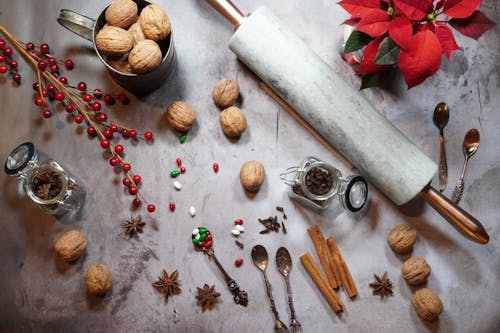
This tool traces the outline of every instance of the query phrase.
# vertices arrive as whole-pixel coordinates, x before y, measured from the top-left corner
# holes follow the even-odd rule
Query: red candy
[[[170,202],[169,205],[170,212],[171,211],[173,212],[175,210],[175,206],[176,207],[174,202]]]
[[[217,162],[213,163],[213,169],[216,174],[219,170],[219,166]]]
[[[243,220],[241,219],[236,219],[235,221],[234,219],[234,224],[237,225],[242,225],[243,224]]]
[[[180,167],[182,166],[182,160],[179,158],[177,158],[176,161],[177,166]]]
[[[243,263],[243,258],[239,258],[237,259],[236,259],[234,263],[236,267],[237,266],[238,267],[242,265]]]

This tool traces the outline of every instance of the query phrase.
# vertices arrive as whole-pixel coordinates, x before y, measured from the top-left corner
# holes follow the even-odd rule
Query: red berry
[[[94,127],[90,126],[87,129],[87,133],[88,135],[93,137],[97,135],[97,133]]]
[[[104,148],[109,148],[110,144],[109,140],[106,139],[102,139],[100,142],[101,147]]]
[[[175,210],[175,206],[176,207],[174,202],[170,202],[169,205],[170,212],[171,211],[173,212]]]
[[[54,73],[58,73],[59,71],[59,66],[57,65],[51,65],[50,68],[51,72]]]
[[[18,66],[18,62],[15,60],[13,58],[10,62],[10,66],[13,68],[17,68]]]
[[[131,165],[128,163],[123,163],[122,166],[122,170],[127,172],[131,170]]]
[[[47,97],[48,95],[49,94],[47,89],[43,89],[42,88],[41,93],[43,97]]]
[[[234,224],[237,225],[242,225],[243,224],[243,220],[241,219],[236,219],[235,221],[234,219]]]
[[[134,198],[133,203],[134,206],[139,206],[141,204],[141,200],[138,198]]]
[[[153,133],[149,131],[148,131],[144,133],[144,136],[146,140],[152,140],[153,138]]]
[[[4,48],[6,44],[5,40],[4,40],[0,38],[0,49],[3,49]]]
[[[111,166],[115,166],[119,164],[119,158],[115,156],[114,156],[110,158],[109,162]]]
[[[35,46],[33,42],[27,42],[26,45],[25,44],[27,50],[34,50]]]
[[[68,83],[68,79],[64,76],[61,76],[59,79],[60,82],[64,84],[67,84]]]
[[[95,102],[93,102],[91,106],[91,107],[93,111],[97,111],[101,110],[101,103],[97,101]]]
[[[153,213],[155,210],[155,206],[153,204],[149,204],[147,207],[147,211],[151,213]]]
[[[88,94],[84,94],[82,97],[82,98],[85,102],[89,102],[93,99],[92,95]]]
[[[121,133],[122,135],[122,137],[127,137],[129,136],[128,131],[127,129],[122,129]]]
[[[46,69],[48,64],[46,63],[48,62],[43,59],[39,59],[37,63],[37,67],[41,70],[45,70]]]
[[[113,132],[111,130],[107,129],[106,129],[104,130],[103,131],[103,135],[108,139],[112,138],[113,136]]]
[[[37,51],[31,50],[33,51],[29,51],[30,55],[34,58],[38,58],[39,57],[39,53]]]
[[[74,68],[74,64],[72,60],[70,59],[66,59],[68,60],[65,60],[64,64],[65,66],[68,70],[72,70]]]
[[[0,65],[0,73],[6,73],[8,71],[8,67],[5,65]]]
[[[50,93],[50,91],[56,91],[57,89],[55,85],[53,84],[49,84],[47,85],[47,89]]]
[[[177,166],[180,167],[182,166],[182,162],[181,158],[177,158],[176,161]]]
[[[53,57],[49,57],[47,60],[49,65],[52,66],[52,65],[56,65],[57,63],[56,59]]]
[[[102,98],[102,91],[99,89],[94,89],[93,92],[94,97],[97,98]]]
[[[134,175],[133,178],[134,183],[139,184],[141,182],[141,178],[140,175]]]
[[[12,48],[10,47],[5,47],[4,50],[4,54],[8,56],[12,56],[13,52]]]
[[[80,82],[77,84],[77,88],[79,91],[83,91],[82,92],[87,90],[87,86],[85,82]]]
[[[123,146],[118,144],[119,145],[116,145],[114,149],[115,153],[120,154],[124,151],[124,147]]]
[[[52,115],[50,110],[48,109],[44,109],[43,112],[43,117],[48,119],[48,118],[52,117],[50,116]]]
[[[236,264],[234,265],[238,267],[241,266],[243,263],[243,258],[239,258],[237,259],[236,259],[234,263]]]
[[[131,129],[128,133],[128,136],[132,138],[136,138],[137,134],[137,131],[132,129],[132,131]]]
[[[18,83],[21,81],[21,76],[20,74],[16,72],[17,73],[12,73],[12,77],[13,81],[14,81]]]
[[[128,187],[129,186],[131,185],[131,182],[129,178],[128,177],[124,177],[122,181],[122,183],[123,185]]]
[[[65,96],[64,92],[61,91],[57,91],[55,95],[55,99],[59,101],[60,101],[64,100]]]
[[[105,103],[109,105],[113,105],[115,102],[114,98],[111,95],[107,94],[103,96],[103,99]]]
[[[68,104],[65,106],[65,110],[69,113],[72,113],[73,112],[75,108],[74,108],[73,104]]]
[[[219,166],[217,162],[213,163],[213,169],[216,174],[219,170]]]
[[[132,195],[136,195],[138,192],[138,188],[135,186],[130,186],[129,189],[129,193]]]
[[[0,62],[4,62],[5,61],[5,57],[3,53],[0,53]]]
[[[180,170],[181,174],[184,174],[186,170],[185,167],[180,167]]]
[[[99,121],[104,122],[108,119],[107,115],[103,113],[100,113],[97,117]]]
[[[117,132],[118,130],[118,126],[115,124],[111,124],[109,127],[109,129],[113,132]]]
[[[44,54],[48,53],[50,50],[49,45],[47,43],[44,43],[40,44],[40,51]]]
[[[38,91],[40,86],[39,83],[40,82],[34,82],[32,85],[32,87],[34,91]]]
[[[130,100],[129,99],[125,94],[121,93],[117,95],[117,99],[123,104],[125,105],[129,104]]]
[[[35,105],[40,106],[42,106],[44,103],[44,101],[42,97],[39,97],[35,98]]]
[[[77,114],[74,118],[74,121],[79,124],[80,123],[83,121],[83,117],[82,116],[78,114],[78,116]]]

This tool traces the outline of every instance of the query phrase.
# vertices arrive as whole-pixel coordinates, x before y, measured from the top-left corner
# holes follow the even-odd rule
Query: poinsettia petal
[[[455,18],[466,18],[472,15],[473,13],[478,7],[482,0],[448,0],[445,4],[443,13],[448,16]]]
[[[437,22],[435,28],[435,33],[441,45],[443,54],[449,59],[451,54],[454,50],[458,50],[461,48],[457,44],[455,40],[454,36],[450,28],[444,24]]]
[[[360,18],[368,14],[373,9],[380,9],[380,4],[378,0],[343,0],[337,3],[346,10],[350,14],[354,17]]]
[[[434,32],[435,28],[435,24],[434,26],[433,22],[425,22],[427,23],[417,25],[416,31],[424,31],[429,30],[433,32]]]
[[[383,39],[379,38],[372,41],[365,47],[360,64],[357,70],[357,74],[359,75],[363,74],[376,72],[389,66],[385,65],[381,65],[375,64],[375,59],[378,52],[379,46]]]
[[[400,46],[401,48],[406,49],[410,40],[412,36],[412,26],[410,21],[407,17],[403,16],[398,16],[391,21],[389,25],[388,30],[390,36],[394,42]]]
[[[430,10],[432,7],[432,3],[427,0],[394,0],[394,5],[397,11],[402,13],[411,20],[416,21],[422,20]]]
[[[451,19],[449,22],[450,25],[462,34],[477,40],[482,34],[496,25],[496,23],[491,20],[482,12],[477,9],[470,17],[463,19]]]
[[[375,9],[361,19],[356,28],[360,31],[365,33],[372,37],[376,37],[380,36],[386,32],[389,26],[389,22],[390,16],[384,11],[380,9]]]
[[[442,9],[447,1],[448,0],[439,0],[436,5],[435,7],[435,11],[438,11]]]
[[[441,46],[439,41],[435,34],[429,30],[417,32],[413,37],[407,50],[401,50],[398,63],[409,89],[423,82],[428,77],[436,73],[441,64]]]
[[[348,19],[343,22],[342,24],[349,25],[349,26],[353,26],[357,25],[357,24],[360,20],[360,18],[356,17],[352,17]]]

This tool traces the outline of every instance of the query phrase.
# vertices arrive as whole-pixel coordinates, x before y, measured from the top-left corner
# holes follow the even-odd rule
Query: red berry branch
[[[41,108],[43,117],[50,118],[55,112],[50,106],[51,102],[60,103],[68,114],[73,115],[73,121],[81,126],[87,126],[86,130],[89,137],[97,137],[100,141],[100,146],[110,152],[109,164],[113,167],[121,169],[124,174],[123,183],[130,195],[134,196],[132,203],[136,207],[141,205],[142,201],[146,202],[139,189],[141,182],[140,175],[132,173],[131,165],[124,160],[124,147],[120,144],[113,144],[110,140],[119,135],[123,138],[151,141],[153,137],[152,132],[146,131],[140,136],[136,130],[110,121],[101,101],[106,105],[114,105],[116,98],[124,104],[128,104],[130,99],[124,94],[113,95],[104,93],[99,89],[88,90],[85,82],[80,82],[75,86],[71,86],[65,76],[60,75],[60,69],[58,60],[50,54],[49,44],[43,43],[37,46],[32,42],[22,43],[9,33],[4,27],[0,25],[0,33],[6,37],[17,51],[33,66],[37,74],[37,82],[33,83],[33,89],[39,94],[34,100],[35,105]],[[17,70],[18,64],[16,60],[12,58],[14,53],[12,48],[8,46],[4,40],[0,38],[0,73],[10,72],[13,81],[20,85],[21,77]],[[69,70],[73,69],[74,63],[70,58],[63,62],[65,68]],[[151,213],[155,211],[155,206],[149,203],[146,207],[147,211]]]

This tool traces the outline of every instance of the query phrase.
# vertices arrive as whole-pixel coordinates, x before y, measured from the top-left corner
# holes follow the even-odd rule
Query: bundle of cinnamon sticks
[[[308,233],[312,241],[321,265],[326,275],[324,275],[308,251],[300,257],[300,261],[330,306],[336,312],[343,311],[344,305],[338,297],[335,289],[342,287],[352,300],[357,294],[357,290],[349,270],[339,251],[334,239],[330,236],[326,241],[318,226],[316,225],[308,228]]]

